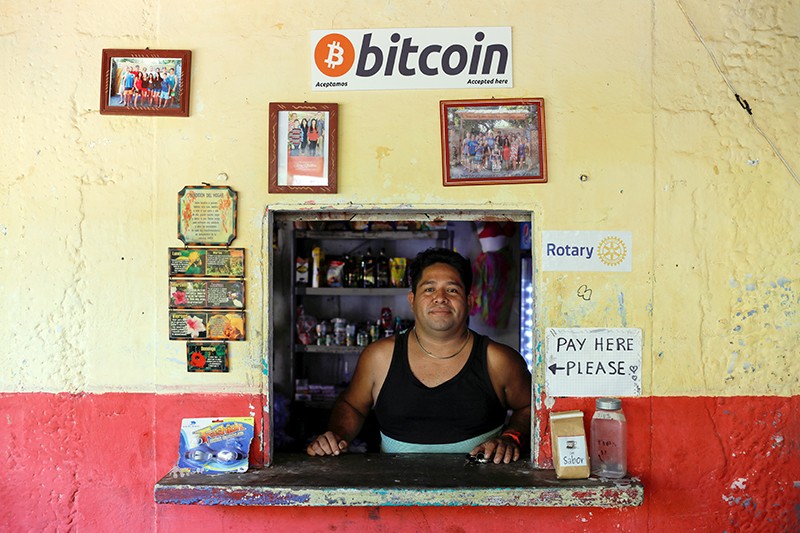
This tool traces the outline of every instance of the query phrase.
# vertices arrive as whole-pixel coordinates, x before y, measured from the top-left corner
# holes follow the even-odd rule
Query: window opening
[[[327,278],[332,263],[369,255],[375,260],[380,256],[412,258],[420,251],[433,246],[453,248],[474,263],[483,250],[477,232],[488,221],[511,223],[515,232],[508,240],[515,282],[508,296],[512,300],[507,324],[489,326],[480,312],[470,315],[469,326],[476,331],[519,350],[532,369],[534,345],[534,296],[531,252],[520,239],[526,234],[530,240],[532,216],[530,212],[512,211],[460,210],[431,212],[375,209],[338,211],[283,209],[272,206],[267,210],[267,230],[269,235],[268,308],[265,313],[268,393],[270,419],[265,462],[270,463],[274,454],[304,451],[308,440],[326,429],[330,410],[337,395],[348,383],[363,345],[363,336],[387,334],[380,323],[382,311],[391,309],[391,326],[410,327],[413,322],[407,299],[408,287],[384,287],[338,287],[335,276],[330,283]],[[379,451],[379,441],[376,420],[370,414],[359,437],[358,451]],[[319,259],[319,283],[313,283],[315,247],[324,253],[324,259]],[[310,335],[300,339],[298,327]],[[532,428],[536,418],[532,413]]]

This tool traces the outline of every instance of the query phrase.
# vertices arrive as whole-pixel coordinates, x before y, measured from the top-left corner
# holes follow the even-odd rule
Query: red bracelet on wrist
[[[507,429],[501,433],[501,437],[509,437],[514,440],[518,447],[522,448],[521,437],[521,432],[515,430]]]

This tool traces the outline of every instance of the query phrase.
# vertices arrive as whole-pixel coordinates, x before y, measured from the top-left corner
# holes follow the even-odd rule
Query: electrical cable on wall
[[[772,149],[775,154],[780,160],[798,184],[800,186],[800,178],[787,161],[774,143],[766,134],[756,122],[751,108],[746,99],[742,98],[723,71],[716,58],[682,4],[681,0],[676,0],[676,2],[699,41],[704,46],[716,68],[741,107],[748,113],[751,124],[761,136],[765,139]]]

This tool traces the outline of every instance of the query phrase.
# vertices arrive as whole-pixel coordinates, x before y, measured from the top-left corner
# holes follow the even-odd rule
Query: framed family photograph
[[[111,49],[103,49],[102,57],[100,114],[116,115],[171,116],[188,117],[189,105],[191,62],[191,51],[187,50]]]
[[[288,103],[269,103],[269,193],[337,193],[338,104]]]
[[[507,99],[440,101],[440,112],[444,186],[504,184],[541,183],[547,182],[544,104],[543,98]]]

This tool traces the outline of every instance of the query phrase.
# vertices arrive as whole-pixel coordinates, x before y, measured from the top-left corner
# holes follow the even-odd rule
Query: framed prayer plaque
[[[229,246],[236,236],[237,193],[227,186],[189,186],[183,188],[178,194],[178,238],[187,245]]]

